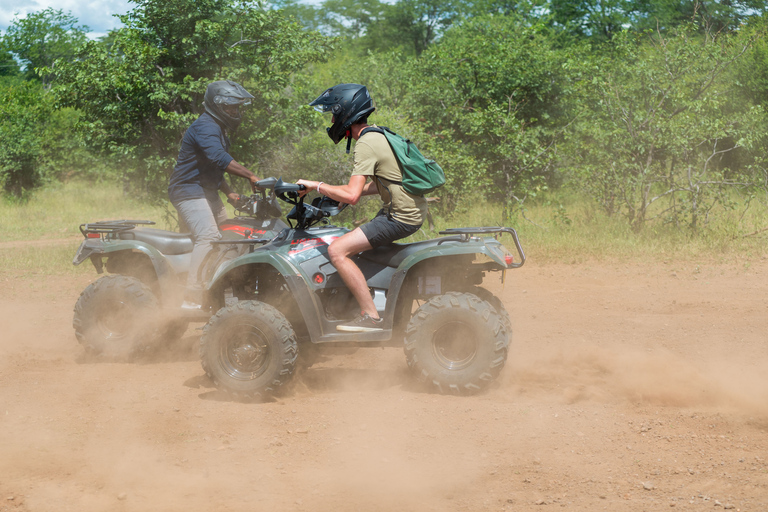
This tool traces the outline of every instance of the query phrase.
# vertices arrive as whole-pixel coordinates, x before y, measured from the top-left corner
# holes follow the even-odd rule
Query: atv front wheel
[[[234,398],[248,400],[261,400],[272,395],[290,380],[294,372],[298,352],[296,336],[289,322],[277,309],[259,301],[240,301],[218,311],[205,326],[200,345],[200,355],[203,369],[218,388]]]
[[[442,394],[468,395],[480,391],[497,378],[506,361],[508,348],[508,339],[503,317],[489,303],[470,293],[451,292],[434,297],[417,309],[407,326],[405,342],[405,353],[408,366],[418,379]]]
[[[154,320],[158,310],[158,302],[151,290],[138,279],[122,275],[109,275],[100,278],[88,286],[81,294],[74,308],[73,326],[78,340],[88,352],[112,359],[120,360],[130,357],[153,342],[156,337],[157,324]]]

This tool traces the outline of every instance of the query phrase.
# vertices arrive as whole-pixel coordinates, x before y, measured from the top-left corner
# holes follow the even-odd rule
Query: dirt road
[[[768,260],[727,264],[569,265],[526,266],[509,274],[507,285],[492,284],[511,314],[515,331],[510,358],[497,385],[477,397],[461,398],[425,394],[411,385],[401,349],[368,349],[329,355],[304,373],[292,394],[262,405],[226,401],[204,376],[196,352],[198,332],[191,328],[179,343],[138,364],[87,363],[71,329],[72,306],[92,277],[0,276],[0,511],[543,511],[768,510]]]

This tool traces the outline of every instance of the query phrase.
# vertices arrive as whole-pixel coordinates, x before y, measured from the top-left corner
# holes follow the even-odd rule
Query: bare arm
[[[229,185],[226,180],[222,179],[222,182],[219,190],[224,193],[230,203],[231,204],[235,204],[234,203],[240,195],[233,191]]]
[[[256,188],[255,183],[259,180],[254,173],[249,170],[244,166],[240,164],[233,159],[225,170],[227,172],[233,175],[242,177],[250,180],[252,189],[255,191]]]
[[[352,205],[356,204],[362,196],[376,194],[378,189],[373,181],[366,183],[368,177],[360,175],[356,175],[351,177],[348,184],[335,186],[320,182],[305,180],[298,180],[297,183],[302,184],[309,190],[317,190],[320,185],[320,189],[318,192],[340,202]]]

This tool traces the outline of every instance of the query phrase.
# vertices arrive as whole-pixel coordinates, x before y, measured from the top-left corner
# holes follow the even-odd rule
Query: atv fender
[[[100,239],[86,239],[82,243],[73,260],[75,267],[90,258],[94,266],[99,274],[103,273],[103,264],[100,258],[122,252],[141,252],[148,257],[155,271],[158,281],[162,286],[174,284],[176,280],[174,270],[163,254],[153,247],[143,242],[131,240],[113,240],[107,241]]]
[[[392,322],[401,297],[401,290],[408,277],[408,273],[418,264],[428,259],[443,258],[449,258],[464,255],[472,255],[483,254],[491,260],[484,265],[483,270],[504,270],[511,267],[505,260],[505,251],[500,243],[493,239],[489,238],[483,240],[460,242],[451,240],[445,243],[427,248],[407,257],[398,267],[392,278],[387,294],[389,298],[386,305],[385,318]]]
[[[500,265],[499,271],[510,267],[505,260],[505,251],[499,242],[491,238],[482,240],[462,242],[451,240],[443,244],[432,246],[413,254],[409,256],[398,266],[398,270],[407,270],[422,261],[430,258],[472,254],[483,254]]]
[[[311,338],[312,342],[316,342],[321,336],[322,329],[320,320],[321,310],[321,305],[314,299],[315,295],[303,278],[300,270],[278,252],[263,250],[263,249],[243,255],[221,265],[216,271],[206,286],[208,293],[222,284],[232,272],[244,267],[258,265],[271,267],[283,277],[298,306]]]

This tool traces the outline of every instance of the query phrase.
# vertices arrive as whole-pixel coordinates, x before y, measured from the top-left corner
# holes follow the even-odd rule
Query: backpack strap
[[[362,130],[360,137],[364,135],[369,132],[372,132],[384,134],[384,129],[377,127],[369,126]]]
[[[370,126],[362,130],[359,138],[362,138],[362,136],[369,132],[379,133],[386,136],[386,132],[394,133],[386,127],[376,127]],[[377,181],[377,185],[382,187],[388,191],[390,198],[390,206],[387,215],[390,220],[394,218],[393,217],[391,212],[392,206],[392,194],[388,187],[385,186],[382,181],[382,178],[374,174],[374,177]],[[402,181],[390,181],[391,184],[395,184],[402,187]],[[396,160],[397,162],[397,157],[393,150],[392,150]],[[388,145],[389,142],[387,138]]]
[[[363,129],[360,135],[360,139],[364,135],[369,132],[379,133],[386,136],[386,132],[393,133],[389,128],[385,127],[378,127],[370,126],[364,129]],[[391,181],[391,183],[397,185],[402,186],[402,181]],[[395,158],[397,161],[397,157],[395,154]],[[388,187],[383,187],[386,188],[388,191]],[[394,149],[393,152],[394,155]]]

